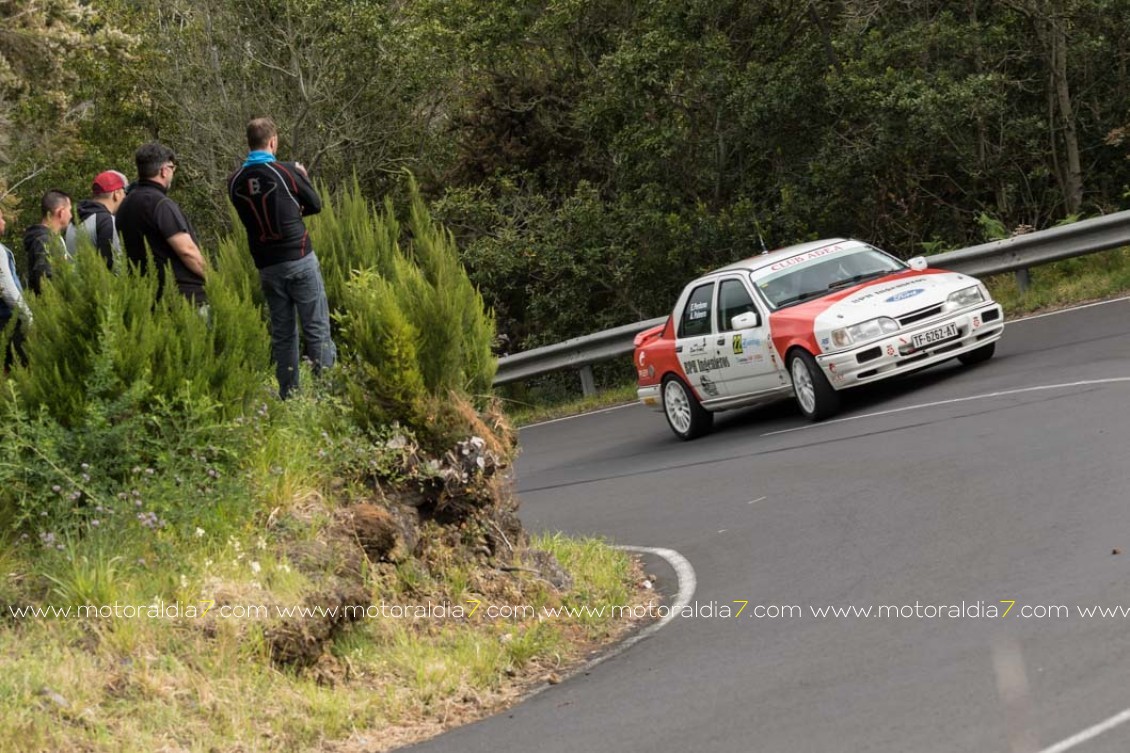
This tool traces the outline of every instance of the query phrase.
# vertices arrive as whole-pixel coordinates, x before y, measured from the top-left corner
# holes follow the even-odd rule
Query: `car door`
[[[716,285],[711,281],[695,286],[687,298],[680,315],[676,336],[676,354],[688,380],[704,403],[724,396],[719,374],[725,361],[719,359],[715,335],[713,328],[715,302],[714,298]]]
[[[715,347],[719,347],[719,358],[727,363],[717,372],[721,380],[720,390],[731,397],[751,395],[773,391],[786,384],[785,374],[778,366],[772,350],[767,314],[755,301],[747,280],[735,275],[718,281]],[[753,321],[737,327],[733,324],[735,317],[751,313],[756,316]]]

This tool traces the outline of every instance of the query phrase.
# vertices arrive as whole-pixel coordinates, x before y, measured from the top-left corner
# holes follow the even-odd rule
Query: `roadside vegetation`
[[[282,156],[301,161],[331,187],[356,181],[367,198],[390,195],[405,167],[417,175],[434,214],[457,235],[462,260],[516,351],[663,314],[684,282],[723,262],[787,244],[831,236],[859,237],[903,256],[982,242],[987,217],[1009,231],[1117,211],[1126,205],[1129,66],[1114,65],[1130,32],[1130,16],[1108,0],[973,0],[960,4],[684,0],[528,3],[521,0],[422,0],[408,4],[362,0],[4,0],[0,29],[0,194],[13,236],[35,220],[37,198],[54,186],[85,197],[92,176],[107,168],[129,169],[136,146],[159,135],[179,156],[175,196],[207,240],[221,238],[229,222],[222,184],[243,156],[242,132],[249,116],[269,114],[279,123]]]
[[[30,303],[36,317],[26,340],[28,363],[0,377],[0,655],[0,726],[20,750],[377,750],[419,738],[498,709],[537,683],[558,680],[575,663],[633,626],[628,620],[567,610],[631,603],[647,595],[632,559],[600,541],[528,535],[519,522],[508,476],[517,450],[511,426],[490,394],[493,322],[460,265],[451,235],[432,221],[422,198],[410,181],[400,208],[371,206],[355,190],[324,198],[328,210],[310,224],[330,291],[341,364],[323,375],[304,372],[299,396],[284,402],[275,399],[265,326],[244,235],[223,239],[208,286],[211,310],[205,318],[174,291],[155,302],[155,280],[131,270],[112,274],[94,250],[85,246],[74,262],[55,259],[55,276]]]
[[[1007,319],[1069,306],[1117,297],[1130,292],[1130,249],[1122,248],[1114,250],[1066,260],[1033,268],[1029,272],[1030,285],[1023,293],[1014,274],[997,275],[984,279],[992,295],[1003,305]]]

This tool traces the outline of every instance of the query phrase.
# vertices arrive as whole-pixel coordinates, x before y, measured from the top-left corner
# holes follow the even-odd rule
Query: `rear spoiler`
[[[669,318],[668,321],[639,333],[634,337],[634,346],[638,348],[644,343],[661,335],[666,328],[669,322]]]

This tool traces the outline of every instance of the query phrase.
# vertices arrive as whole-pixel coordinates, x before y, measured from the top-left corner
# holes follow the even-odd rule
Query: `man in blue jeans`
[[[299,345],[299,322],[305,339],[306,353],[317,370],[330,367],[336,362],[336,348],[331,338],[328,304],[319,264],[302,217],[321,212],[320,200],[302,164],[278,161],[275,156],[278,146],[277,126],[268,118],[255,118],[248,123],[247,136],[250,152],[246,161],[228,180],[229,196],[247,232],[251,254],[259,271],[261,284],[269,307],[272,350],[281,397],[285,400],[298,383]]]

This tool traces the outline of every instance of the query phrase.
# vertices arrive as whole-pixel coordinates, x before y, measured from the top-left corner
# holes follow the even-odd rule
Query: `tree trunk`
[[[1064,150],[1063,157],[1066,161],[1059,172],[1062,176],[1062,188],[1067,214],[1077,214],[1081,207],[1083,190],[1081,164],[1075,116],[1067,76],[1067,54],[1066,17],[1059,2],[1055,12],[1049,19],[1049,49],[1051,84],[1060,122],[1058,130],[1062,136]]]

